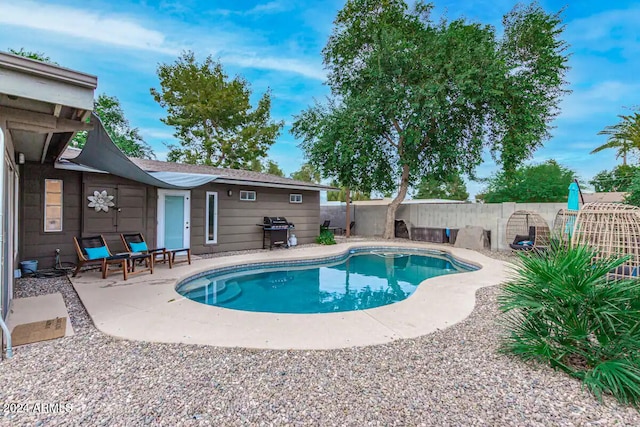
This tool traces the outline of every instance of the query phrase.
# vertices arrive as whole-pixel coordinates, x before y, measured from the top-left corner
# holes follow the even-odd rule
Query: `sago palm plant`
[[[640,402],[640,279],[610,280],[608,273],[622,265],[628,258],[598,259],[596,250],[584,245],[570,246],[555,238],[545,252],[521,254],[509,280],[503,284],[498,299],[506,331],[502,344],[503,351],[515,354],[526,360],[535,359],[546,363],[584,381],[585,385],[600,399],[603,392],[612,394],[620,401],[637,407]]]

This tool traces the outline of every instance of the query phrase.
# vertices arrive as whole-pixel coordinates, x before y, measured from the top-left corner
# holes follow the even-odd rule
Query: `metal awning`
[[[80,154],[76,157],[68,160],[76,164],[152,186],[168,189],[190,189],[210,182],[218,178],[213,175],[166,172],[146,172],[130,160],[115,144],[111,139],[98,116],[93,113],[90,121],[94,126],[94,130],[88,133],[87,140]]]

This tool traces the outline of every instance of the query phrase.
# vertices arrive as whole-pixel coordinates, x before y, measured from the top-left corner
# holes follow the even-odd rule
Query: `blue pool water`
[[[370,250],[353,250],[343,256],[314,262],[266,264],[240,266],[199,276],[180,283],[176,289],[181,295],[198,302],[233,309],[260,312],[287,313],[326,313],[368,309],[394,303],[408,298],[422,281],[430,277],[472,270],[474,266],[464,265],[443,254],[429,255],[401,252],[396,249]]]

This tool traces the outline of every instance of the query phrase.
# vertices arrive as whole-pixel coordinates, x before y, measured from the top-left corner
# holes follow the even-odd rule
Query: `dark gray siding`
[[[284,216],[289,221],[295,224],[294,232],[300,244],[313,242],[319,231],[319,191],[306,191],[259,187],[216,184],[208,184],[191,191],[191,247],[195,254],[262,248],[262,229],[255,224],[262,224],[264,216]],[[206,191],[214,191],[218,193],[218,233],[217,244],[205,244]],[[240,190],[256,191],[256,201],[252,202],[239,200]],[[303,203],[289,203],[289,194],[303,194]],[[232,190],[232,196],[227,196],[227,190]]]
[[[28,163],[22,166],[21,174],[19,260],[38,259],[40,268],[52,267],[55,259],[55,249],[60,249],[62,262],[76,262],[77,258],[72,237],[104,234],[112,253],[124,251],[119,237],[120,233],[143,232],[150,247],[154,247],[157,239],[157,188],[148,186],[110,175],[56,169],[50,164]],[[295,224],[295,233],[299,244],[311,243],[318,234],[320,221],[319,193],[315,191],[306,191],[220,184],[207,184],[191,191],[191,246],[193,254],[200,254],[258,248],[262,248],[262,229],[255,224],[261,224],[264,216],[283,216]],[[44,179],[63,179],[63,232],[44,233]],[[206,191],[218,192],[218,231],[217,244],[205,244]],[[88,196],[103,190],[114,197],[115,206],[107,212],[88,207]],[[257,200],[253,202],[239,201],[240,190],[256,191]],[[289,194],[303,194],[303,203],[289,203]],[[227,195],[227,190],[232,190],[232,196]]]
[[[62,261],[75,263],[77,259],[72,237],[80,235],[81,223],[81,200],[82,178],[80,173],[76,172],[56,169],[50,164],[29,163],[21,166],[20,181],[19,207],[20,211],[19,224],[20,231],[19,238],[19,255],[21,260],[29,260],[34,259],[39,261],[39,268],[48,268],[53,266],[55,261],[55,250],[60,248]],[[63,227],[61,232],[44,232],[44,185],[45,179],[61,179],[63,183]]]
[[[39,268],[48,268],[54,265],[56,248],[61,250],[61,261],[74,263],[78,261],[72,237],[84,237],[103,233],[112,252],[122,252],[124,249],[119,237],[119,233],[136,232],[143,232],[150,245],[154,246],[156,235],[156,189],[114,176],[56,169],[50,164],[29,163],[24,164],[21,173],[20,226],[19,252],[21,260],[34,259],[39,260]],[[63,179],[63,232],[44,232],[44,179]],[[107,211],[96,212],[94,208],[89,208],[87,197],[98,191],[104,191],[114,196],[115,206]]]

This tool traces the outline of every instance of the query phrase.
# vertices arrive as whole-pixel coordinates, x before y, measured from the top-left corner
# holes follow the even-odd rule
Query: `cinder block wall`
[[[468,226],[479,226],[491,231],[491,242],[493,250],[503,250],[509,248],[505,239],[506,224],[511,214],[518,210],[534,211],[542,216],[552,229],[556,214],[559,210],[566,207],[565,203],[509,203],[495,204],[405,204],[401,205],[396,214],[396,219],[405,220],[412,227],[462,228]],[[365,236],[379,236],[383,234],[387,206],[381,205],[353,205],[352,210],[352,220],[356,221],[355,234]],[[333,226],[344,226],[346,207],[342,206],[321,206],[321,219],[330,219]]]

